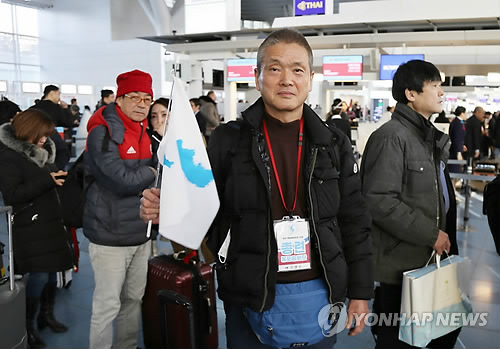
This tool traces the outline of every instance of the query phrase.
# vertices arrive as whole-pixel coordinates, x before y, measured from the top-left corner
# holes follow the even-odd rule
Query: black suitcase
[[[9,271],[10,277],[2,277],[0,283],[0,348],[14,348],[18,349],[27,347],[27,340],[25,324],[25,286],[23,281],[16,281],[14,277],[13,249],[11,220],[12,210],[11,206],[2,206],[0,209],[0,215],[7,214],[7,221],[9,245]]]

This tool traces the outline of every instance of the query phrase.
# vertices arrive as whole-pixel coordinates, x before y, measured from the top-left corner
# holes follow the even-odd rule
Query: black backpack
[[[78,158],[73,165],[68,171],[68,174],[62,187],[58,187],[58,191],[63,215],[64,224],[69,227],[75,228],[79,228],[83,226],[83,217],[87,191],[95,179],[92,175],[87,174],[84,158],[86,151],[84,151]],[[102,145],[101,152],[107,152],[109,148],[109,141],[110,137],[108,132],[106,132]]]
[[[58,191],[63,215],[64,225],[75,228],[79,228],[83,226],[83,217],[86,195],[88,189],[95,179],[89,175],[85,176],[85,169],[84,156],[85,152],[83,152],[68,171],[68,174],[62,187],[58,187]]]
[[[500,175],[498,175],[493,181],[487,184],[484,190],[483,199],[483,214],[487,215],[488,219],[488,223],[494,240],[497,253],[500,255]]]

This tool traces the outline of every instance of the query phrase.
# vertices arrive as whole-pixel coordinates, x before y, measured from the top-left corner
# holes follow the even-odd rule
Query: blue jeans
[[[29,278],[26,289],[26,293],[27,297],[33,297],[37,298],[41,297],[42,292],[45,285],[50,282],[55,283],[57,282],[56,272],[29,272]]]
[[[227,348],[232,349],[240,348],[259,349],[267,349],[274,348],[264,344],[259,341],[248,322],[248,321],[243,312],[242,308],[230,305],[231,304],[224,303],[224,307],[226,314],[226,332]],[[325,339],[320,342],[313,345],[302,347],[308,349],[333,349],[336,342],[336,335],[329,337],[325,337]]]

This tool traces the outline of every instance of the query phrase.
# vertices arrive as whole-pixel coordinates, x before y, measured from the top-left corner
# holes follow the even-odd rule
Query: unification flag
[[[186,94],[181,80],[175,77],[172,98],[171,114],[168,119],[167,131],[160,144],[158,151],[158,160],[162,162],[162,176],[160,202],[159,231],[161,235],[180,244],[192,249],[198,249],[219,209],[219,200],[214,179],[206,150],[197,122]]]

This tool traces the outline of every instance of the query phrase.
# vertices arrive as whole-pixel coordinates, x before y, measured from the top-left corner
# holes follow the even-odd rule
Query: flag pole
[[[173,78],[169,101],[167,111],[166,121],[165,121],[162,134],[162,140],[164,136],[165,138],[172,107],[172,101],[173,91],[175,83],[175,79],[176,75],[175,73],[175,69],[172,69],[170,73]],[[157,159],[157,164],[155,176],[154,188],[157,188],[159,183],[159,176],[162,166],[162,159]],[[148,223],[146,236],[148,239],[151,235],[152,225],[152,220],[149,220]]]

